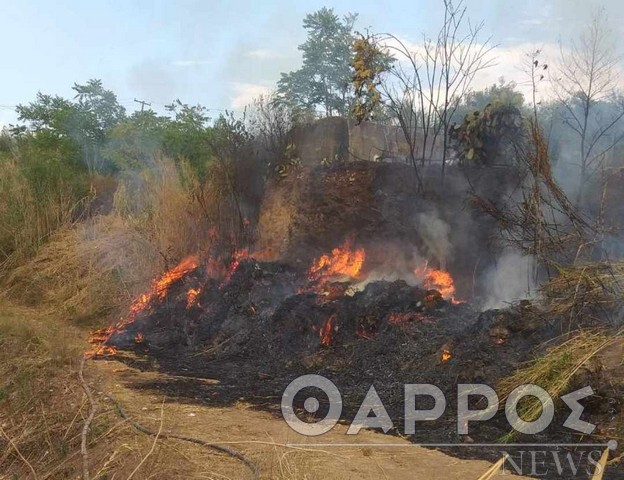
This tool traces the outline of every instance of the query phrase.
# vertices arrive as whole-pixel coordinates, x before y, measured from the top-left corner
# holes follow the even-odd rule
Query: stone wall
[[[323,159],[330,161],[349,161],[362,160],[406,163],[408,160],[409,148],[400,128],[393,126],[385,125],[369,122],[364,122],[357,126],[353,120],[340,117],[323,118],[309,125],[297,127],[293,132],[292,142],[296,147],[298,156],[303,164],[309,166],[319,165]],[[441,158],[441,145],[436,145],[433,156],[434,161]]]

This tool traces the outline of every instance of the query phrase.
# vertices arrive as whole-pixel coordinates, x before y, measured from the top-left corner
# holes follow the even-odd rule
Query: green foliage
[[[248,150],[252,136],[247,129],[244,120],[236,119],[231,112],[226,112],[226,115],[221,115],[215,122],[212,132],[212,140],[210,143],[213,155],[224,159],[235,160],[243,154],[248,153]]]
[[[57,228],[75,219],[79,213],[82,199],[86,198],[89,192],[87,170],[80,158],[80,152],[73,141],[65,136],[60,138],[52,131],[42,130],[36,134],[23,134],[16,138],[4,134],[2,144],[11,145],[11,150],[0,152],[0,166],[4,174],[0,177],[0,272],[17,264],[36,250]]]
[[[515,83],[505,83],[502,79],[498,85],[494,85],[482,91],[470,92],[458,110],[464,113],[463,120],[452,125],[448,133],[451,144],[461,162],[467,162],[479,164],[490,164],[499,161],[507,148],[522,137],[523,129],[523,119],[522,108],[524,100],[523,95],[515,90]]]
[[[35,135],[28,135],[19,139],[17,158],[19,170],[26,179],[36,198],[41,201],[47,199],[65,185],[78,195],[86,194],[85,186],[86,169],[80,158],[80,153],[75,144],[68,138],[58,138],[49,132],[42,131]]]
[[[178,160],[186,159],[200,178],[204,178],[213,155],[210,148],[213,130],[209,125],[210,119],[205,108],[199,105],[191,106],[178,100],[165,108],[174,115],[173,120],[165,122],[162,139],[162,152],[166,155]]]
[[[36,101],[26,105],[18,105],[16,109],[19,120],[28,123],[31,130],[38,134],[44,132],[55,138],[62,143],[72,141],[80,152],[82,160],[92,173],[106,168],[102,154],[108,131],[121,120],[125,118],[125,110],[117,101],[116,95],[112,91],[104,89],[100,80],[89,80],[85,85],[74,84],[73,89],[76,93],[73,102],[58,96],[54,96],[38,93]]]
[[[278,83],[278,97],[295,110],[303,112],[322,110],[326,116],[339,115],[347,115],[350,110],[350,103],[353,97],[350,91],[351,75],[350,67],[353,57],[352,45],[354,40],[353,27],[358,14],[349,14],[340,19],[333,10],[325,7],[315,12],[307,15],[302,24],[308,32],[308,38],[299,48],[303,53],[303,65],[299,70],[288,73],[283,73]]]
[[[482,90],[468,92],[463,98],[454,115],[453,120],[458,123],[464,120],[467,115],[471,114],[476,110],[483,110],[487,105],[494,104],[499,104],[517,108],[522,111],[524,110],[524,97],[522,93],[516,90],[516,84],[513,82],[505,82],[502,77],[497,84],[494,84]]]
[[[494,163],[500,159],[504,150],[510,143],[521,137],[523,121],[521,112],[516,106],[495,102],[487,105],[482,111],[477,110],[467,115],[462,123],[453,125],[449,132],[449,136],[461,162],[467,162],[479,164],[489,164]]]
[[[237,223],[244,224],[244,220],[259,203],[266,173],[266,163],[257,162],[252,133],[248,130],[244,119],[238,119],[228,112],[212,123],[204,107],[187,105],[178,100],[167,106],[168,116],[160,116],[150,109],[127,116],[112,92],[104,89],[100,81],[92,80],[83,85],[74,84],[75,98],[71,101],[58,96],[39,94],[34,102],[17,107],[19,119],[26,124],[0,132],[0,166],[4,170],[0,180],[0,274],[27,261],[53,233],[89,212],[85,201],[97,195],[98,205],[114,205],[113,192],[118,177],[138,180],[147,172],[160,173],[159,159],[166,157],[172,160],[181,173],[180,180],[208,212],[215,200],[219,221],[225,225],[227,219],[226,210],[234,204]]]
[[[292,171],[301,167],[301,161],[298,154],[297,149],[295,145],[291,143],[286,146],[283,154],[283,158],[281,162],[276,166],[275,171],[280,178],[286,178]]]
[[[149,165],[158,151],[162,146],[163,133],[169,120],[168,118],[159,116],[152,110],[136,111],[128,118],[123,120],[110,129],[107,143],[103,152],[104,157],[111,161],[120,170],[139,169]]]
[[[191,106],[177,100],[165,107],[174,118],[159,116],[152,110],[139,111],[118,123],[110,130],[104,156],[122,170],[143,168],[151,165],[155,156],[161,153],[177,161],[186,160],[196,173],[204,178],[214,155],[211,147],[215,129],[209,125],[210,119],[205,108],[201,106]]]
[[[384,52],[376,45],[374,37],[370,35],[365,36],[360,33],[360,37],[355,40],[353,44],[353,48],[355,53],[351,65],[353,72],[353,85],[355,92],[355,100],[352,110],[354,116],[358,124],[370,118],[371,114],[381,102],[381,95],[377,88],[381,81],[380,76],[383,72],[387,71],[394,60],[390,55]]]

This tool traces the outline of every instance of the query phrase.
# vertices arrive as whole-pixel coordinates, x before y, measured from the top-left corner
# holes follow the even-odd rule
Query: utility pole
[[[137,100],[135,97],[134,102],[141,104],[141,112],[145,111],[144,110],[145,105],[150,106],[151,106],[151,103],[148,103],[144,101],[140,100]]]

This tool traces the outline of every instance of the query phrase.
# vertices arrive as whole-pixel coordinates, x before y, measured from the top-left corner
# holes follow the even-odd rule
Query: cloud
[[[271,87],[261,84],[235,82],[231,82],[231,88],[233,91],[233,96],[230,97],[230,102],[231,108],[238,109],[242,109],[252,103],[253,99],[259,97],[257,96],[268,94],[272,89]]]
[[[517,84],[517,88],[529,102],[532,89],[527,67],[530,63],[529,53],[540,49],[539,61],[543,64],[555,64],[559,54],[559,45],[555,43],[549,43],[537,45],[525,42],[506,45],[499,45],[492,48],[484,59],[489,63],[489,67],[483,69],[476,73],[470,85],[470,90],[481,90],[497,83],[502,78],[508,82],[512,81]],[[422,42],[415,42],[405,38],[391,39],[384,40],[383,44],[396,58],[404,72],[411,75],[413,71],[413,66],[406,58],[404,54],[407,50],[414,60],[417,66],[423,65],[426,54]],[[538,83],[537,96],[538,101],[554,97],[548,81],[549,76],[545,73],[543,82]],[[475,44],[474,50],[484,48],[484,44]],[[433,97],[437,98],[437,93],[433,92]],[[440,74],[440,68],[436,75]]]
[[[210,60],[177,60],[172,62],[172,65],[178,67],[188,67],[201,66],[211,64],[214,62]]]
[[[545,23],[545,18],[535,17],[534,18],[530,18],[524,19],[520,21],[520,24],[530,26],[537,26],[541,25]]]
[[[491,51],[492,66],[479,72],[476,76],[472,85],[472,90],[480,90],[496,83],[502,77],[507,81],[515,82],[519,91],[524,94],[528,102],[532,93],[532,88],[530,78],[530,52],[540,51],[538,58],[540,64],[554,65],[559,55],[559,46],[555,43],[537,44],[525,43],[520,43],[513,45],[496,47]],[[552,97],[553,93],[548,82],[550,72],[545,71],[543,80],[537,82],[537,101]]]
[[[246,55],[251,58],[263,60],[267,60],[285,58],[286,56],[282,53],[275,51],[267,49],[257,49],[251,50]]]

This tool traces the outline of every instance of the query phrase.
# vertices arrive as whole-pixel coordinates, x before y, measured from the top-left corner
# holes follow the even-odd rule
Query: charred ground
[[[415,198],[409,196],[409,169],[404,166],[362,163],[302,171],[296,182],[285,182],[268,195],[261,217],[258,257],[279,256],[279,260],[260,260],[247,251],[235,252],[225,266],[215,269],[214,261],[195,259],[183,262],[154,282],[152,291],[131,308],[132,317],[106,332],[98,354],[107,354],[141,368],[176,374],[178,379],[142,384],[140,388],[159,391],[184,402],[229,406],[241,400],[278,415],[281,396],[288,383],[304,373],[318,373],[331,379],[343,393],[343,420],[352,419],[370,386],[374,385],[395,424],[394,434],[402,434],[404,383],[432,383],[443,390],[449,403],[442,419],[420,426],[412,440],[419,443],[495,443],[507,437],[511,429],[501,411],[491,423],[475,424],[468,439],[457,434],[455,407],[458,383],[485,383],[494,387],[524,364],[567,341],[573,335],[567,318],[555,315],[540,302],[521,301],[506,308],[481,312],[477,307],[484,286],[475,286],[480,271],[496,258],[492,240],[494,226],[486,221],[481,224],[460,190],[468,182],[457,177],[458,187],[450,188],[447,195],[435,191],[414,207]],[[609,437],[621,427],[623,381],[610,373],[614,368],[613,355],[619,344],[579,371],[568,387],[591,385],[596,393],[586,407],[584,419],[599,425],[596,440]],[[476,295],[461,302],[442,287],[405,273],[422,267],[416,263],[436,253],[417,219],[422,212],[432,212],[454,232],[447,254],[455,260],[447,265],[459,284],[472,281],[472,285],[456,290]],[[583,439],[561,426],[568,412],[561,408],[552,427],[538,436],[539,443],[578,443]],[[480,449],[466,448],[452,455],[497,459],[502,448]],[[615,328],[610,323],[589,316],[573,329]],[[207,384],[193,378],[215,378],[219,383]],[[318,253],[343,242],[324,256]],[[277,231],[288,232],[277,242]],[[321,417],[327,406],[321,397]]]

